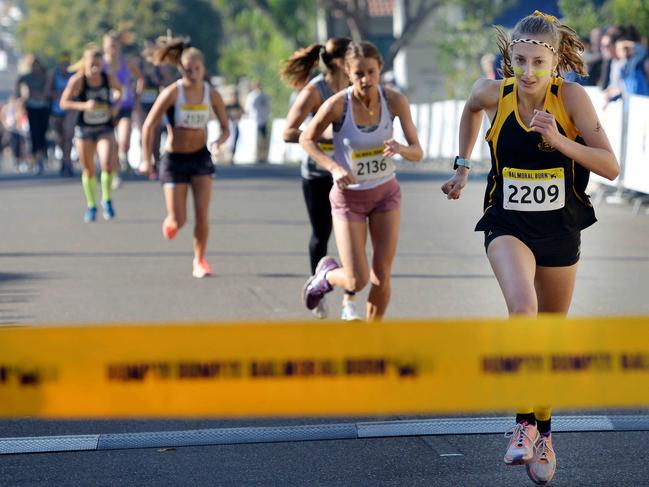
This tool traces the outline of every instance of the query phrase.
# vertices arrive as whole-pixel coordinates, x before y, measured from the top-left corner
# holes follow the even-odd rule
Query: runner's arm
[[[283,136],[285,142],[298,142],[301,134],[300,126],[309,115],[317,110],[320,104],[320,96],[318,92],[314,87],[308,85],[301,90],[296,99],[290,108],[286,118],[286,123]]]
[[[585,89],[577,83],[565,83],[562,88],[565,107],[568,114],[586,145],[571,140],[559,133],[555,122],[545,126],[532,128],[543,135],[549,144],[590,171],[612,181],[619,175],[619,165],[606,134],[598,118],[594,107]],[[536,114],[545,118],[549,115]],[[546,134],[551,137],[547,139]]]
[[[402,129],[408,145],[399,144],[394,138],[385,141],[385,147],[384,156],[389,157],[399,154],[409,161],[420,161],[423,157],[423,152],[418,138],[417,131],[413,121],[408,100],[406,96],[396,91],[386,89],[386,95],[388,99],[388,105],[392,114],[400,120]]]
[[[219,122],[221,131],[220,135],[216,143],[219,146],[226,142],[230,135],[230,132],[227,114],[224,102],[217,90],[210,88],[210,95],[212,108]]]

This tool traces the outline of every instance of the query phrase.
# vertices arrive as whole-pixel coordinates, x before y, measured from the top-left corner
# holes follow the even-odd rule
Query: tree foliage
[[[218,51],[218,43],[222,30],[220,26],[220,17],[207,0],[139,0],[135,2],[131,0],[26,0],[26,16],[19,28],[19,38],[23,51],[37,53],[46,59],[53,60],[63,51],[69,51],[76,55],[80,54],[84,46],[89,42],[100,42],[102,34],[112,29],[122,29],[127,28],[132,31],[135,37],[135,48],[139,50],[144,40],[151,40],[171,29],[175,33],[191,35],[195,45],[204,52],[209,69],[215,67]]]
[[[480,58],[486,53],[496,53],[497,49],[494,38],[493,23],[498,14],[514,2],[510,0],[498,2],[483,2],[479,0],[464,0],[464,19],[455,23],[451,23],[444,20],[439,20],[430,39],[431,44],[436,48],[438,69],[445,75],[445,94],[450,98],[463,99],[467,97],[475,80],[483,76],[480,67]]]
[[[604,2],[596,0],[559,0],[559,6],[563,15],[563,21],[583,36],[587,36],[594,27],[606,27],[612,25],[634,25],[642,35],[649,36],[649,0],[608,0]]]
[[[588,36],[592,29],[598,27],[605,25],[605,19],[611,19],[608,11],[610,7],[598,5],[592,0],[559,0],[559,7],[563,15],[562,21],[567,25],[574,29],[580,36]]]
[[[255,79],[261,81],[264,91],[270,96],[272,113],[276,116],[284,116],[287,110],[290,91],[280,80],[278,74],[280,61],[288,57],[298,48],[315,42],[315,3],[298,0],[213,0],[214,4],[228,20],[223,33],[228,42],[222,45],[219,71],[229,82],[236,82],[241,79]]]

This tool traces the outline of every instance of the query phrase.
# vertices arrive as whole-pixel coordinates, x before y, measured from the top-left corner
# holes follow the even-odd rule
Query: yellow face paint
[[[514,75],[518,77],[522,76],[524,72],[524,70],[523,68],[518,66],[514,66],[513,69]]]
[[[548,69],[538,69],[533,71],[534,76],[538,78],[544,77],[550,74]]]

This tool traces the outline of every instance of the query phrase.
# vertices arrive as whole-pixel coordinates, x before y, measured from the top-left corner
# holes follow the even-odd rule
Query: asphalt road
[[[84,200],[78,179],[61,179],[51,174],[37,178],[0,173],[0,323],[4,326],[108,323],[289,320],[311,318],[300,302],[300,291],[308,272],[308,227],[297,167],[258,166],[250,167],[220,167],[214,183],[208,256],[216,276],[200,281],[191,277],[191,227],[185,228],[173,242],[164,241],[159,230],[165,213],[159,184],[132,178],[113,194],[117,219],[83,224]],[[501,461],[507,441],[499,435],[456,435],[439,437],[421,437],[177,448],[166,451],[152,449],[0,456],[0,485],[115,485],[442,486],[531,485],[522,467],[506,467]],[[484,254],[481,236],[472,230],[480,214],[484,177],[472,180],[460,201],[448,202],[438,190],[445,176],[427,166],[401,171],[403,209],[399,248],[393,270],[393,296],[387,318],[411,318],[507,316],[504,302]],[[599,222],[582,234],[582,256],[571,315],[649,315],[649,215],[632,215],[630,206],[602,204],[596,208]],[[563,433],[555,436],[559,467],[553,486],[624,486],[649,485],[648,432],[610,433]],[[352,421],[356,418],[227,421],[209,420],[48,422],[26,418],[0,422],[0,437],[176,430],[239,425],[276,425]],[[329,300],[336,315],[340,291]],[[630,411],[603,412],[624,414]]]

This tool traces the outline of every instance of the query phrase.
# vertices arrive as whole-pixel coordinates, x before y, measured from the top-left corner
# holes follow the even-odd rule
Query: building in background
[[[392,68],[394,82],[405,92],[412,103],[423,103],[448,98],[445,75],[439,67],[433,41],[434,34],[442,26],[460,22],[465,16],[462,6],[449,4],[436,9],[419,27],[415,36],[397,53]],[[411,3],[407,0],[367,0],[367,7],[370,24],[368,40],[375,44],[387,59],[390,47],[394,41],[404,35],[404,29],[408,21],[405,9]],[[519,0],[516,4],[502,12],[494,23],[512,28],[516,21],[537,9],[556,16],[560,15],[557,0]],[[350,36],[350,30],[347,21],[339,10],[322,8],[318,9],[318,40],[322,43],[328,38],[334,36]]]

